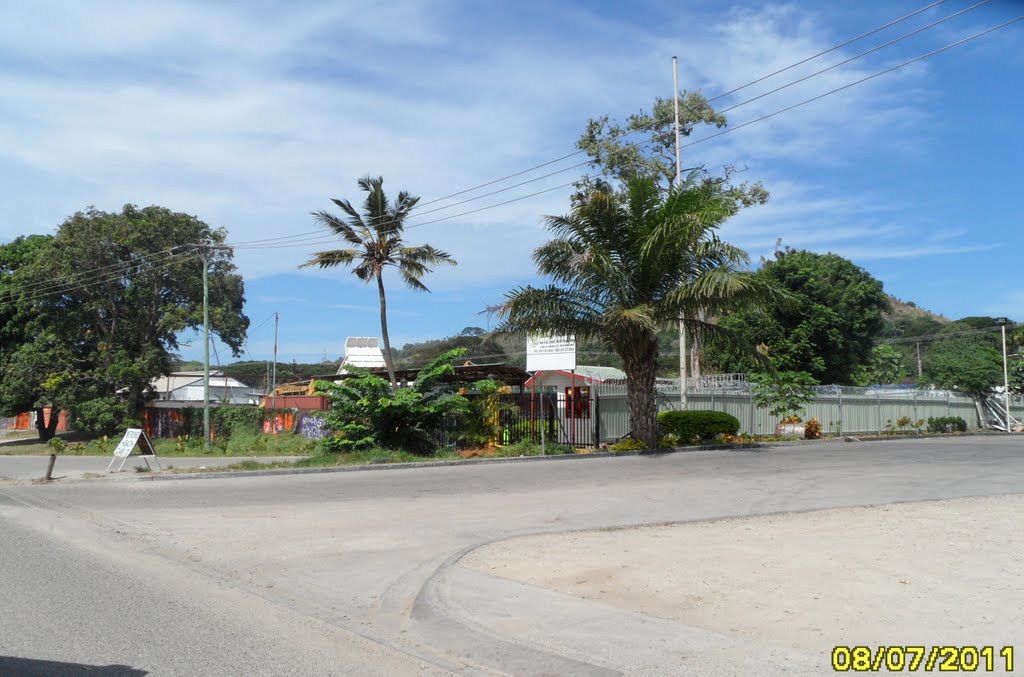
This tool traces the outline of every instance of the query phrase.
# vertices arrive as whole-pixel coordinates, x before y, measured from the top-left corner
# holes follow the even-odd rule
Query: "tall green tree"
[[[874,341],[884,327],[884,314],[890,307],[881,282],[850,261],[834,254],[822,254],[787,248],[775,253],[775,258],[764,262],[756,275],[764,281],[779,285],[798,300],[795,304],[774,303],[724,318],[721,323],[761,349],[780,370],[809,372],[818,382],[829,384],[852,384],[857,367],[869,363]],[[718,346],[712,352],[712,360],[721,370],[739,372],[757,370],[748,355]]]
[[[674,99],[657,97],[649,111],[641,110],[619,122],[606,115],[590,119],[575,146],[590,157],[592,168],[599,173],[600,178],[586,178],[577,185],[584,193],[599,180],[611,181],[615,186],[624,187],[631,177],[639,175],[652,177],[664,195],[676,184],[677,176]],[[761,183],[735,183],[736,169],[726,165],[719,171],[713,171],[684,157],[684,165],[677,173],[689,183],[701,180],[731,199],[727,204],[734,213],[743,208],[767,202],[770,194]],[[678,95],[679,105],[680,137],[685,141],[695,132],[706,130],[711,133],[728,125],[728,117],[716,111],[700,92],[680,91]],[[688,349],[693,376],[700,376],[701,368],[702,340],[700,336],[691,336]]]
[[[394,267],[405,284],[413,290],[430,292],[421,279],[437,265],[455,265],[456,261],[446,252],[428,245],[408,246],[403,239],[405,221],[420,199],[402,190],[394,201],[389,200],[383,191],[383,177],[372,178],[367,176],[358,181],[359,188],[366,193],[361,214],[348,200],[332,199],[333,203],[343,211],[345,216],[340,217],[327,211],[314,212],[315,219],[351,247],[317,252],[302,267],[332,268],[340,265],[353,266],[352,272],[365,283],[376,281],[379,297],[381,329],[384,346],[383,353],[392,389],[397,388],[387,320],[387,304],[383,276],[385,268]]]
[[[606,115],[588,120],[585,130],[575,145],[590,157],[592,166],[604,179],[613,181],[616,185],[624,186],[636,175],[652,177],[663,194],[667,194],[676,181],[674,99],[657,97],[649,111],[642,111],[628,116],[624,121],[616,121]],[[695,170],[702,181],[715,184],[726,196],[731,197],[734,210],[767,201],[769,194],[761,183],[732,184],[731,179],[736,174],[732,167],[724,167],[721,174],[709,173],[703,165],[693,166],[680,168],[680,174],[685,177]],[[704,96],[698,92],[680,91],[679,96],[680,135],[684,139],[689,138],[694,131],[706,128],[710,131],[728,126],[728,118],[723,114],[717,113]]]
[[[627,379],[627,396],[634,437],[653,447],[661,440],[656,418],[655,373],[659,348],[658,329],[675,324],[680,317],[697,318],[702,313],[713,314],[773,296],[773,288],[740,269],[748,261],[745,252],[718,239],[717,227],[734,212],[734,199],[712,183],[691,181],[662,194],[652,177],[636,177],[626,184],[624,202],[608,184],[599,184],[574,198],[569,215],[547,217],[547,225],[556,238],[536,249],[533,257],[540,273],[553,281],[548,287],[522,287],[507,293],[504,303],[490,308],[502,319],[495,331],[506,334],[569,334],[585,339],[597,339],[620,356]],[[691,333],[722,334],[716,326],[691,318],[686,322]]]
[[[76,416],[76,426],[85,431],[107,432],[126,418],[138,420],[149,394],[149,382],[169,370],[182,332],[202,326],[202,261],[195,253],[194,246],[224,245],[225,230],[212,228],[195,217],[156,206],[141,208],[127,204],[120,212],[110,213],[92,209],[72,215],[59,228],[44,256],[36,256],[23,269],[15,295],[20,311],[32,317],[30,325],[34,340],[19,347],[21,366],[35,364],[35,369],[19,371],[51,389],[60,382],[66,401],[62,403]],[[244,285],[232,262],[230,249],[216,248],[210,255],[210,300],[212,329],[234,354],[240,354],[248,322],[243,312]]]
[[[854,369],[851,376],[853,385],[866,386],[881,384],[893,384],[900,380],[904,370],[904,353],[892,345],[877,345],[872,348],[870,357],[867,363],[860,365]]]
[[[79,374],[88,345],[84,340],[73,345],[61,340],[46,325],[34,310],[32,304],[23,302],[22,296],[44,293],[52,287],[49,283],[31,280],[29,272],[52,254],[53,237],[48,235],[33,235],[19,238],[0,246],[0,375],[0,415],[11,415],[34,410],[40,440],[47,441],[55,435],[59,411],[81,391]],[[53,411],[48,421],[45,416],[46,407]]]
[[[973,337],[963,337],[938,341],[929,348],[924,361],[924,376],[932,383],[938,387],[962,391],[980,398],[991,393],[994,387],[1002,384],[1002,354],[990,341]]]

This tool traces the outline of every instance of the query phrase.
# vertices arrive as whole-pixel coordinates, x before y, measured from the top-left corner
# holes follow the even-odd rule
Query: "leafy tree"
[[[853,382],[855,368],[869,362],[874,340],[883,326],[883,315],[890,306],[881,282],[850,261],[834,254],[821,254],[787,248],[776,252],[774,260],[765,261],[757,274],[763,282],[778,284],[798,300],[795,304],[775,303],[724,318],[721,323],[761,349],[782,370],[807,372],[820,382],[846,384]],[[716,346],[711,359],[724,371],[751,371],[757,368],[748,355]]]
[[[720,240],[715,230],[733,211],[733,199],[714,184],[692,181],[673,188],[664,198],[652,178],[638,177],[628,182],[624,201],[604,183],[573,199],[570,215],[546,217],[548,226],[556,238],[536,249],[533,257],[541,274],[552,279],[553,284],[542,288],[527,286],[508,292],[504,303],[491,308],[502,320],[496,331],[505,334],[570,334],[582,339],[597,339],[620,356],[627,379],[628,404],[634,437],[655,449],[659,442],[654,385],[659,347],[658,330],[676,323],[680,317],[696,318],[701,313],[712,314],[771,296],[774,289],[740,268],[747,260],[745,252]],[[722,334],[716,326],[691,318],[686,322],[691,333]]]
[[[627,117],[624,122],[612,121],[607,115],[590,119],[576,146],[591,158],[593,167],[606,179],[614,180],[623,187],[636,175],[652,177],[664,194],[669,192],[676,180],[674,105],[673,99],[657,97],[650,112],[641,111]],[[699,127],[723,128],[728,124],[727,117],[715,111],[701,93],[684,91],[679,94],[680,137],[687,138]],[[700,168],[693,174],[687,169],[679,170],[682,175],[715,184],[722,195],[731,197],[734,209],[766,202],[769,194],[760,183],[732,185],[730,181],[735,172],[731,167],[726,167],[722,176],[714,176]],[[594,181],[583,183],[583,189],[593,187]],[[645,143],[637,143],[637,139],[644,139]]]
[[[43,255],[34,257],[19,275],[16,303],[29,320],[33,341],[22,344],[17,357],[26,389],[66,398],[63,403],[76,417],[76,425],[108,433],[126,417],[139,419],[151,380],[169,370],[181,331],[199,328],[202,322],[202,260],[188,250],[198,245],[222,245],[226,232],[213,229],[195,217],[154,206],[143,208],[127,205],[117,214],[92,209],[74,214],[62,224]],[[242,311],[244,296],[242,278],[235,272],[229,249],[219,248],[210,253],[210,299],[212,328],[236,355],[240,352],[248,322]]]
[[[815,393],[813,387],[819,383],[810,375],[804,372],[790,371],[772,371],[753,374],[750,379],[753,386],[753,400],[756,407],[768,409],[771,415],[796,417],[800,415],[814,398]]]
[[[902,376],[904,368],[904,353],[892,345],[878,345],[873,348],[868,363],[857,366],[852,373],[852,381],[854,385],[861,386],[896,383]]]
[[[975,396],[985,397],[994,387],[1002,383],[1002,354],[987,340],[974,337],[962,337],[937,342],[928,350],[924,362],[924,375],[938,387],[962,391]]]
[[[302,267],[332,268],[339,265],[354,266],[352,272],[365,283],[375,280],[378,288],[384,356],[392,389],[397,389],[394,364],[387,323],[386,302],[383,274],[385,268],[394,266],[407,286],[418,291],[430,291],[422,282],[422,276],[432,271],[430,267],[442,264],[455,265],[455,261],[448,253],[428,245],[407,246],[403,239],[405,220],[420,199],[404,191],[400,192],[395,201],[389,201],[383,189],[383,178],[364,177],[358,181],[359,188],[367,193],[362,214],[347,200],[331,199],[347,215],[347,219],[325,211],[314,212],[314,218],[332,232],[342,238],[351,248],[317,252]]]
[[[453,350],[440,355],[420,371],[412,387],[392,390],[387,381],[365,369],[347,367],[351,375],[340,382],[316,381],[318,392],[330,398],[331,408],[325,418],[333,435],[324,441],[326,447],[332,452],[346,452],[378,447],[424,454],[434,450],[431,435],[446,418],[468,412],[469,402],[455,391],[455,386],[442,380],[455,373],[451,362],[462,355],[462,350]]]
[[[591,166],[599,171],[602,178],[623,188],[633,176],[646,176],[654,179],[662,192],[667,194],[675,183],[677,175],[674,99],[657,97],[649,113],[644,111],[628,116],[624,122],[612,121],[607,115],[589,120],[576,145],[592,159]],[[745,207],[766,203],[770,195],[760,182],[734,184],[732,180],[737,172],[732,166],[725,166],[718,175],[702,166],[680,168],[679,173],[688,183],[701,182],[709,184],[725,198],[722,204],[734,213]],[[703,128],[717,129],[728,126],[727,116],[716,112],[704,96],[698,92],[681,91],[679,95],[680,138],[688,138],[696,130]],[[690,337],[689,353],[694,377],[701,373],[701,339],[700,335]],[[577,184],[583,194],[602,180],[588,178]],[[699,315],[696,319],[704,321],[707,316]],[[678,339],[678,329],[672,334]]]
[[[1024,394],[1024,359],[1016,359],[1008,365],[1009,384],[1011,392],[1017,394]]]

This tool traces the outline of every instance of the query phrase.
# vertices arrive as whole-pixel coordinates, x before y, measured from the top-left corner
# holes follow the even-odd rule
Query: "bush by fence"
[[[681,441],[689,441],[696,440],[707,441],[724,434],[734,435],[738,433],[741,424],[737,418],[725,412],[706,410],[687,410],[683,411],[669,411],[661,412],[658,416],[658,421],[664,433],[675,436]]]
[[[945,417],[929,417],[927,420],[927,430],[930,432],[940,433],[949,432],[967,432],[967,422],[962,418],[958,416],[947,416]]]

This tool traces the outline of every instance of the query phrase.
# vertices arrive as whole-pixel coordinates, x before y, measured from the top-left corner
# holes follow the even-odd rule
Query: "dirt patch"
[[[1019,564],[1024,558],[1024,496],[996,497],[833,510],[643,528],[527,537],[493,544],[472,552],[460,562],[464,566],[619,607],[720,631],[784,642],[790,646],[817,650],[831,645],[1012,644],[1024,621],[1024,572]]]

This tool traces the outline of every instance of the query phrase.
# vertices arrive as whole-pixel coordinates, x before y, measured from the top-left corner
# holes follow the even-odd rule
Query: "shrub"
[[[324,417],[333,434],[321,441],[325,450],[332,453],[360,451],[377,447],[427,455],[436,449],[431,435],[448,418],[456,418],[469,412],[468,400],[454,392],[454,386],[442,379],[455,373],[451,361],[466,353],[460,348],[441,354],[420,371],[413,386],[392,391],[388,381],[364,369],[350,368],[352,376],[339,383],[316,381],[317,393],[327,395],[331,403],[331,409]]]
[[[665,433],[676,437],[679,441],[686,442],[697,440],[702,441],[709,441],[720,435],[736,435],[740,427],[740,421],[733,416],[724,412],[704,410],[688,410],[684,411],[668,411],[660,413],[657,420]]]
[[[638,440],[631,438],[625,438],[615,443],[608,446],[608,449],[612,451],[630,451],[643,450],[649,448],[646,444]]]
[[[805,423],[804,438],[809,440],[822,438],[822,430],[820,422],[815,418],[811,418]]]
[[[795,371],[776,371],[750,375],[754,403],[760,408],[767,408],[772,416],[798,416],[814,398],[814,386],[819,383],[809,373]]]
[[[947,416],[945,417],[929,417],[927,420],[927,430],[934,433],[955,432],[967,432],[967,422],[962,418],[958,416]]]

